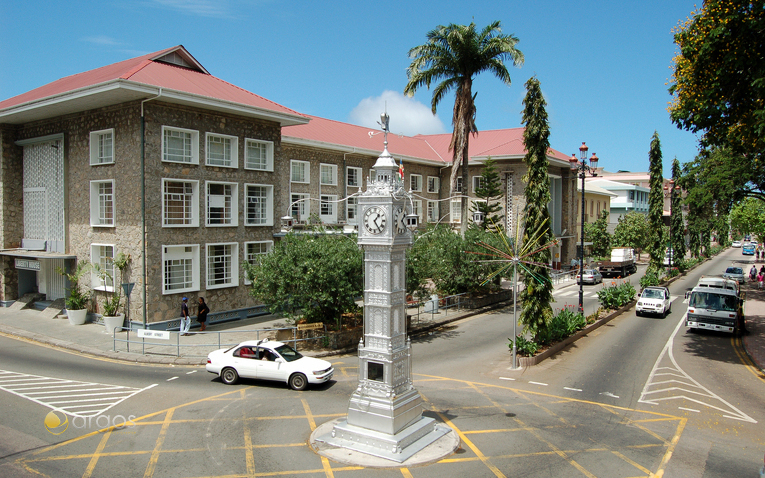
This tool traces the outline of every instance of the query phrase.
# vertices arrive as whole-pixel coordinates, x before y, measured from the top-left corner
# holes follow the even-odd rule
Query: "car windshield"
[[[726,269],[726,273],[733,274],[743,274],[743,270],[741,268],[735,267],[730,267]]]
[[[648,289],[643,292],[643,298],[650,299],[659,299],[663,298],[663,294],[661,291],[654,289]]]
[[[694,291],[691,296],[689,302],[689,306],[721,311],[734,311],[736,306],[736,298],[733,296],[717,294],[712,292],[702,292]]]
[[[279,353],[287,362],[291,362],[302,358],[302,355],[287,345],[283,345],[276,348],[275,351]]]

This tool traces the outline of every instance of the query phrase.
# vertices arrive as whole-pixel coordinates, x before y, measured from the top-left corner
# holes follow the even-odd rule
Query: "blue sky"
[[[666,109],[670,97],[666,87],[675,50],[670,30],[691,13],[695,0],[644,0],[639,2],[526,0],[473,0],[469,2],[419,1],[162,0],[78,1],[0,0],[0,99],[8,98],[63,77],[182,43],[211,74],[300,112],[373,127],[387,100],[391,131],[404,134],[450,132],[453,95],[443,99],[435,119],[430,113],[431,91],[421,90],[411,99],[403,98],[409,49],[425,42],[427,32],[440,24],[475,22],[479,28],[500,19],[504,33],[515,34],[526,61],[521,68],[510,67],[511,87],[484,73],[475,82],[478,130],[520,127],[524,83],[533,75],[539,79],[548,104],[552,147],[568,154],[575,153],[583,140],[601,158],[600,165],[609,170],[647,171],[650,140],[655,129],[661,137],[665,176],[669,176],[672,158],[690,162],[697,153],[697,137],[671,124]]]

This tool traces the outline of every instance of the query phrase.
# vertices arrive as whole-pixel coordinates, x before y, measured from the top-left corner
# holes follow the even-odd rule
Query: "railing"
[[[416,307],[418,311],[414,314],[406,314],[412,317],[412,324],[419,325],[422,316],[430,315],[430,320],[433,320],[436,314],[439,314],[442,309],[444,310],[444,315],[448,315],[449,309],[452,308],[461,309],[461,301],[468,293],[462,293],[435,299],[430,299],[422,301],[407,303],[407,309]]]
[[[117,344],[122,343],[126,344],[126,351],[130,353],[132,344],[135,353],[137,346],[140,346],[141,354],[152,354],[173,356],[172,348],[176,357],[184,356],[191,357],[206,357],[209,352],[226,347],[236,345],[246,340],[260,340],[261,337],[286,343],[291,343],[293,348],[297,350],[299,342],[324,339],[327,335],[326,330],[326,325],[323,325],[323,335],[302,338],[298,338],[298,327],[271,328],[243,330],[193,332],[189,333],[192,338],[186,343],[181,343],[181,333],[177,331],[162,331],[143,329],[132,329],[128,327],[116,327],[113,331],[113,350],[118,353]],[[291,331],[290,338],[279,337],[281,331]],[[150,337],[137,337],[138,332],[144,330]],[[126,331],[126,338],[119,338],[116,333],[120,331]],[[191,353],[180,353],[184,350],[194,351]],[[131,333],[136,334],[131,340]],[[201,338],[204,342],[196,342]]]
[[[571,269],[573,270],[558,272],[554,272],[551,274],[551,278],[554,285],[557,285],[564,282],[572,281],[576,281],[576,274],[578,273],[578,269]]]

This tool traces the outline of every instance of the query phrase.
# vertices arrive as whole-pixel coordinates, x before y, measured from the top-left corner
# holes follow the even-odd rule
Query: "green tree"
[[[642,252],[648,244],[649,230],[649,225],[646,214],[633,211],[620,217],[614,231],[611,240],[612,247],[617,248],[626,247],[633,248],[638,255]]]
[[[274,244],[273,251],[260,257],[260,261],[254,265],[244,262],[243,267],[248,278],[252,283],[251,294],[261,302],[268,305],[272,313],[280,312],[291,318],[302,316],[309,322],[337,323],[339,329],[341,314],[357,309],[355,301],[363,292],[363,269],[362,254],[357,245],[355,237],[327,234],[289,234]]]
[[[549,163],[546,153],[550,150],[548,116],[545,108],[546,102],[542,94],[539,80],[532,76],[526,83],[527,93],[523,101],[522,121],[525,126],[523,136],[526,153],[524,161],[529,169],[523,179],[526,184],[525,191],[525,199],[523,245],[535,240],[540,245],[545,245],[554,239],[550,227],[550,217],[547,205],[551,200],[548,171]],[[545,330],[552,317],[553,285],[547,268],[540,265],[528,265],[524,278],[525,288],[519,293],[523,306],[519,321],[536,336]],[[551,258],[549,249],[545,248],[531,256],[530,260],[539,264],[548,264]]]
[[[657,270],[662,268],[665,255],[665,244],[662,236],[664,195],[663,194],[663,171],[661,147],[658,133],[655,131],[652,137],[649,154],[649,185],[650,189],[649,194],[649,206],[648,219],[651,233],[648,248],[650,259],[649,268]]]
[[[475,191],[475,195],[481,201],[475,201],[471,211],[477,211],[483,213],[484,221],[479,227],[485,231],[490,230],[500,233],[503,229],[502,225],[504,216],[498,213],[503,210],[502,204],[502,200],[504,196],[501,182],[499,174],[496,168],[496,162],[490,157],[485,161],[481,176],[480,185]]]
[[[455,191],[460,164],[462,168],[463,185],[468,186],[468,155],[469,135],[477,132],[476,121],[475,95],[472,91],[474,77],[487,70],[508,86],[512,83],[504,61],[509,59],[515,67],[524,64],[524,55],[515,47],[519,40],[512,35],[501,34],[500,21],[495,21],[479,32],[475,24],[439,26],[427,33],[427,43],[410,49],[408,55],[412,60],[407,70],[408,81],[403,92],[411,97],[422,86],[430,88],[432,82],[441,82],[434,88],[431,102],[432,112],[436,113],[438,105],[447,93],[455,89],[455,99],[453,111],[453,132],[449,149],[454,154],[450,184],[451,190]],[[461,206],[461,226],[463,235],[467,227],[468,200],[464,195]]]
[[[740,237],[747,234],[753,234],[760,241],[765,240],[765,203],[761,200],[753,198],[748,198],[733,207],[730,214],[730,224],[735,236]]]
[[[675,57],[669,91],[673,98],[669,111],[671,119],[680,128],[703,134],[702,146],[726,147],[743,156],[753,176],[760,179],[765,178],[765,165],[762,160],[765,149],[765,46],[765,0],[705,0],[701,9],[691,13],[691,17],[674,29],[674,40],[679,48],[679,54]]]
[[[594,223],[585,223],[585,240],[591,242],[593,255],[600,257],[606,256],[610,253],[611,243],[611,236],[608,232],[608,211],[604,210],[600,212],[598,219]]]
[[[671,202],[671,216],[672,234],[671,241],[673,253],[673,258],[684,259],[686,254],[685,235],[685,227],[682,210],[682,191],[676,189]],[[675,184],[679,186],[678,182],[682,172],[680,164],[677,158],[675,157],[672,164],[672,177],[675,182]]]

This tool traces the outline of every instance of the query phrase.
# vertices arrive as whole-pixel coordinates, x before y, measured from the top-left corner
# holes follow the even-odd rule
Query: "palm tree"
[[[455,191],[460,164],[462,167],[463,189],[468,187],[468,157],[469,133],[477,133],[475,122],[475,95],[472,91],[473,77],[484,71],[488,71],[509,86],[512,81],[503,60],[510,59],[515,66],[523,65],[524,55],[515,47],[519,40],[515,36],[501,34],[500,21],[495,21],[477,33],[475,24],[438,26],[427,34],[427,43],[411,49],[408,54],[412,61],[407,70],[408,82],[403,91],[410,97],[423,85],[429,89],[432,81],[440,81],[433,91],[431,106],[434,115],[440,102],[452,89],[456,90],[452,121],[454,129],[449,149],[453,154],[453,163],[451,177],[451,190]],[[461,207],[461,232],[467,229],[468,197],[463,197]]]

